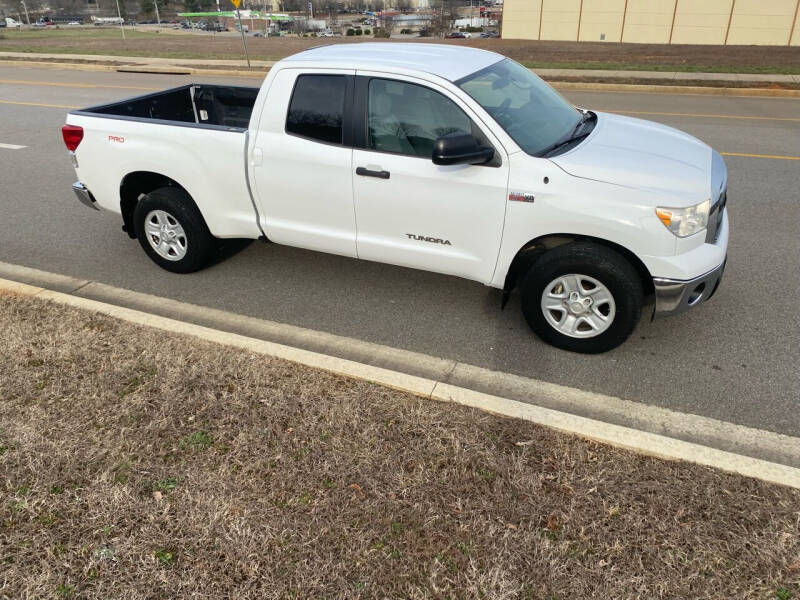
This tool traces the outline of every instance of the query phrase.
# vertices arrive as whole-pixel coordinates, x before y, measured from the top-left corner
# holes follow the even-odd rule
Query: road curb
[[[800,98],[800,90],[792,89],[780,89],[749,87],[736,88],[703,86],[679,85],[634,84],[567,82],[561,82],[553,80],[547,80],[556,89],[564,90],[587,91],[630,92],[693,95],[732,96],[792,98]]]
[[[34,296],[72,307],[97,312],[132,323],[181,334],[270,356],[385,386],[435,400],[451,402],[508,417],[521,419],[571,434],[645,454],[667,459],[689,461],[773,483],[800,489],[800,469],[638,430],[456,386],[442,381],[411,375],[388,369],[199,325],[6,279],[0,279],[0,291],[12,294]]]
[[[7,263],[0,262],[0,277],[168,318],[366,364],[433,380],[455,386],[526,403],[534,402],[543,407],[612,424],[626,427],[754,458],[800,468],[800,438],[754,428],[621,398],[477,366],[457,361],[293,325],[244,315],[58,274]]]
[[[800,98],[800,89],[777,89],[761,87],[723,87],[684,85],[634,84],[562,81],[545,78],[554,88],[561,90],[650,93],[690,95],[735,96],[789,98]],[[148,65],[120,60],[120,64],[107,65],[93,63],[0,59],[0,65],[12,66],[94,71],[109,71],[177,75],[193,75],[229,77],[263,78],[271,67],[256,67],[250,70],[230,68],[215,69],[180,65]],[[123,59],[129,59],[134,57],[119,57]]]
[[[57,62],[45,61],[26,60],[4,59],[0,59],[0,65],[5,66],[30,67],[53,69],[93,71],[114,71],[119,65],[107,65],[92,63]]]
[[[164,64],[151,69],[146,65],[124,64],[115,64],[111,65],[92,63],[39,61],[31,61],[0,59],[0,66],[32,67],[59,70],[70,70],[102,72],[124,72],[158,74],[175,75],[185,75],[192,74],[197,75],[263,78],[270,68],[259,71],[255,70],[221,69],[206,69],[190,67],[175,66],[172,70],[164,68]]]

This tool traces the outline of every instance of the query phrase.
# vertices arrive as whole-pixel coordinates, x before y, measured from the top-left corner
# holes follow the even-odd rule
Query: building
[[[502,33],[502,38],[511,39],[592,41],[681,44],[778,45],[800,45],[799,0],[505,0]]]

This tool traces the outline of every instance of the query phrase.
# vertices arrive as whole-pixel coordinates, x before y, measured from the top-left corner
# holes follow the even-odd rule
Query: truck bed
[[[109,104],[97,106],[72,112],[76,114],[123,119],[153,121],[169,124],[179,124],[189,126],[246,130],[260,88],[195,84],[190,84],[158,92],[140,96]]]

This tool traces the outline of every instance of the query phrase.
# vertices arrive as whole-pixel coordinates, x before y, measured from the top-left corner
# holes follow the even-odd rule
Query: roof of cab
[[[358,69],[380,69],[389,67],[411,69],[440,76],[451,81],[455,81],[504,59],[502,55],[493,52],[467,46],[426,43],[337,43],[310,48],[283,60],[291,62],[297,61],[332,64]]]

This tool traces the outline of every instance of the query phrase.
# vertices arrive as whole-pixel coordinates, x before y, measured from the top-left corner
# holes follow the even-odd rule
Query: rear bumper
[[[101,210],[97,205],[96,201],[89,190],[80,182],[76,182],[72,184],[72,188],[78,199],[81,203],[96,210]]]
[[[653,318],[675,314],[679,313],[694,307],[711,298],[717,290],[720,285],[727,259],[727,257],[722,263],[711,271],[699,277],[686,281],[661,278],[653,278],[655,293],[655,309]]]

